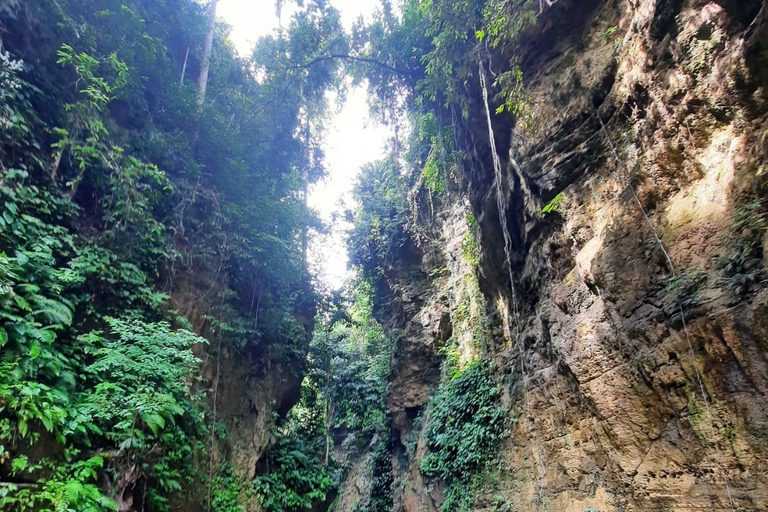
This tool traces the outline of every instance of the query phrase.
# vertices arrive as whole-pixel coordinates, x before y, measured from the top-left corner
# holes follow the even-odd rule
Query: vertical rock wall
[[[389,329],[404,334],[395,358],[389,404],[395,433],[395,511],[438,511],[442,499],[439,482],[426,482],[418,467],[425,450],[422,431],[429,418],[426,404],[441,378],[442,347],[448,338],[458,341],[460,358],[487,357],[495,361],[506,404],[510,407],[511,433],[501,451],[503,469],[493,492],[512,510],[615,511],[767,510],[768,506],[768,292],[766,285],[768,114],[768,6],[761,0],[561,0],[545,11],[517,48],[537,121],[532,131],[511,130],[499,122],[495,132],[505,169],[506,219],[512,233],[515,298],[508,282],[488,144],[478,111],[468,123],[476,151],[474,164],[463,170],[463,193],[454,192],[433,217],[423,220],[424,233],[386,275],[388,295],[378,314]],[[461,257],[469,212],[478,219],[481,259],[476,270]],[[477,348],[465,334],[480,317],[466,314],[461,304],[487,308],[489,343]],[[514,337],[512,303],[516,297],[520,313],[519,336]],[[477,510],[495,510],[492,497],[479,495]]]

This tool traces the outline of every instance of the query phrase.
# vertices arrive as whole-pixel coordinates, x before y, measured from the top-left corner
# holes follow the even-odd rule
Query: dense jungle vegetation
[[[393,486],[386,407],[389,364],[398,340],[374,319],[378,281],[395,252],[416,229],[412,221],[425,201],[437,201],[456,186],[454,167],[471,159],[466,128],[482,87],[492,88],[497,117],[525,121],[525,103],[514,58],[505,50],[539,6],[517,0],[407,0],[396,6],[385,0],[376,19],[346,34],[331,1],[306,0],[282,30],[260,40],[251,55],[237,56],[224,23],[216,23],[207,66],[208,9],[192,0],[4,0],[0,5],[0,506],[4,510],[73,511],[180,510],[180,495],[199,504],[199,510],[234,512],[256,499],[266,511],[300,511],[332,499],[345,469],[333,445],[352,451],[373,445],[373,494],[366,511],[390,511]],[[307,265],[307,238],[326,229],[306,204],[307,188],[325,175],[320,140],[329,115],[328,91],[342,89],[345,73],[368,85],[375,114],[398,128],[390,156],[363,169],[355,191],[360,203],[348,241],[357,276],[343,294],[325,292]],[[255,481],[241,481],[224,460],[209,455],[216,440],[229,435],[216,420],[213,382],[201,372],[201,364],[220,355],[222,349],[259,352],[266,359],[291,365],[305,376],[298,404],[275,424],[274,442]],[[425,476],[446,480],[462,510],[469,506],[462,490],[492,457],[501,419],[491,378],[480,361],[461,371],[447,372],[434,404],[437,419],[427,434],[432,453],[423,466]],[[488,65],[502,61],[511,69],[484,83]],[[456,409],[471,432],[454,423]],[[475,456],[464,457],[467,447],[480,447]],[[409,201],[408,192],[415,187],[421,195]],[[199,76],[206,75],[202,97]]]

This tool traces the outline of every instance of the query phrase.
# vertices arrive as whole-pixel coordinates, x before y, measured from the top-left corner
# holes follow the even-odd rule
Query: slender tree
[[[180,76],[180,85],[183,86],[184,84],[186,72],[188,61],[190,49],[191,44],[187,46],[183,63]]]
[[[216,12],[218,0],[212,0],[209,7],[208,24],[204,45],[201,67],[198,82],[197,102],[200,107],[204,103],[206,94],[212,49],[213,40],[215,28]],[[283,5],[286,0],[276,0],[275,4],[277,17],[280,18]],[[181,82],[183,86],[184,75],[184,71],[182,71]],[[185,57],[184,66],[185,71],[187,62]]]
[[[205,100],[209,71],[216,17],[216,12],[218,0],[212,0],[209,7],[208,24],[204,45],[201,67],[198,82],[197,104],[201,107]]]

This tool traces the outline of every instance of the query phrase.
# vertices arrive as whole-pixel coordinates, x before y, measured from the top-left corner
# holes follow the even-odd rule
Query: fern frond
[[[71,325],[73,321],[73,312],[67,305],[62,302],[39,295],[33,295],[30,299],[37,308],[33,313],[36,315],[42,315],[52,324],[56,324],[66,326]]]

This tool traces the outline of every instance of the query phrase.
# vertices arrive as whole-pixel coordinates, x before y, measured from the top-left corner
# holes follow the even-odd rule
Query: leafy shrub
[[[320,439],[309,440],[300,436],[278,435],[277,443],[267,453],[268,473],[256,477],[254,490],[265,512],[299,512],[311,508],[315,504],[326,500],[330,492],[337,487],[329,469],[323,462],[321,454],[325,451]]]
[[[542,213],[554,213],[558,211],[564,199],[563,192],[559,193],[542,208]]]
[[[364,512],[390,512],[393,508],[393,491],[394,477],[392,465],[392,453],[390,445],[389,432],[387,428],[387,432],[381,433],[386,435],[382,435],[374,446],[372,456],[371,473],[372,477],[369,500],[368,504]]]
[[[422,172],[422,176],[424,180],[424,185],[432,194],[441,195],[445,192],[446,186],[444,173],[441,168],[437,159],[433,153],[428,158],[425,166]]]
[[[478,224],[473,214],[468,214],[466,218],[467,224],[467,230],[463,235],[461,248],[462,256],[467,263],[473,267],[477,267],[480,262],[480,247],[477,238],[477,234]]]
[[[400,173],[396,159],[392,157],[364,166],[354,190],[354,194],[360,205],[355,215],[354,227],[348,234],[348,244],[351,263],[361,267],[364,277],[377,280],[383,271],[386,262],[391,262],[399,248],[403,246],[407,239],[406,227],[408,215],[406,184]]]
[[[237,477],[232,470],[231,466],[224,464],[220,469],[213,482],[213,491],[211,501],[211,512],[241,512],[244,507],[239,504],[240,497],[243,491],[243,483]]]
[[[107,437],[118,443],[122,449],[149,449],[149,443],[156,441],[168,423],[172,423],[193,408],[189,400],[191,394],[192,376],[199,362],[192,352],[192,345],[208,342],[186,330],[172,331],[170,325],[166,322],[147,324],[138,320],[108,319],[111,332],[111,337],[104,337],[98,331],[80,338],[87,344],[96,360],[84,369],[96,383],[92,390],[83,396],[83,402],[90,410],[93,416],[105,429]]]
[[[745,294],[751,290],[766,277],[762,262],[764,258],[763,239],[768,228],[768,214],[765,209],[765,203],[761,200],[755,200],[737,209],[733,215],[731,228],[725,236],[724,241],[727,246],[723,254],[716,258],[716,264],[724,275],[722,279],[726,286],[737,295]]]
[[[476,361],[457,376],[439,388],[429,405],[429,420],[425,432],[426,444],[430,451],[421,463],[421,470],[426,476],[443,479],[448,485],[441,511],[471,511],[473,491],[478,477],[497,456],[499,446],[505,435],[507,410],[496,405],[500,394],[487,363]]]
[[[69,464],[49,465],[50,475],[41,485],[39,490],[6,488],[0,489],[0,504],[4,507],[11,505],[20,510],[27,510],[31,509],[41,512],[79,511],[88,512],[118,511],[118,507],[114,500],[104,496],[96,484],[98,473],[104,466],[104,458],[97,456],[89,459]]]

